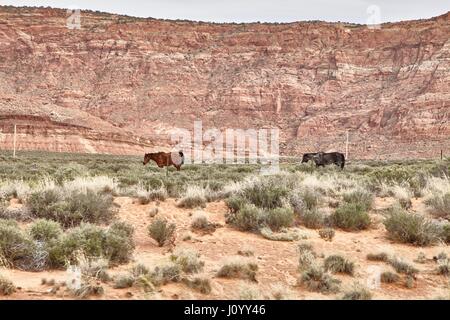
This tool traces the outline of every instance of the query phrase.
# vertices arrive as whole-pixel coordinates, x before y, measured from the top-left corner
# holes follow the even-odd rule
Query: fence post
[[[348,157],[348,152],[349,136],[349,131],[347,128],[346,133],[346,145],[345,158],[347,161]]]
[[[16,140],[17,126],[18,125],[14,124],[14,129],[13,144],[13,158],[17,157],[16,156]]]

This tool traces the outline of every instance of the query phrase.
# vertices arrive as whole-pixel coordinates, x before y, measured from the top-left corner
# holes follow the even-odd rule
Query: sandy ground
[[[291,290],[291,299],[339,299],[342,293],[328,295],[311,292],[296,284],[299,276],[298,263],[297,242],[280,242],[268,240],[259,235],[238,231],[225,224],[226,207],[223,202],[210,203],[203,210],[176,208],[176,200],[170,199],[160,203],[153,202],[147,205],[141,205],[126,197],[119,197],[114,200],[120,205],[119,218],[132,224],[135,228],[136,249],[134,255],[134,261],[110,270],[111,276],[128,271],[134,263],[139,262],[151,267],[154,263],[167,259],[170,254],[170,247],[158,247],[155,241],[148,236],[146,228],[153,219],[149,215],[149,211],[156,206],[160,207],[157,216],[164,217],[177,224],[176,247],[185,247],[197,249],[206,265],[202,274],[211,278],[213,290],[209,295],[200,294],[181,283],[172,283],[162,286],[154,293],[144,293],[140,288],[120,289],[113,289],[110,284],[104,284],[105,294],[96,299],[237,299],[242,286],[255,286],[263,293],[269,293],[273,285],[283,284]],[[338,229],[332,242],[328,242],[320,238],[316,230],[299,227],[302,233],[309,238],[305,241],[312,244],[316,252],[321,255],[341,254],[356,263],[355,276],[341,275],[334,276],[342,281],[343,290],[350,288],[356,282],[366,285],[368,280],[374,272],[392,270],[390,266],[382,262],[372,262],[365,259],[368,253],[386,252],[397,256],[413,264],[420,272],[413,288],[406,288],[403,279],[399,283],[390,285],[382,284],[377,288],[372,289],[373,299],[433,299],[439,297],[448,297],[450,292],[448,278],[435,274],[436,263],[431,258],[443,251],[450,255],[449,247],[443,244],[424,248],[395,243],[387,239],[385,230],[381,223],[382,217],[379,212],[392,204],[393,199],[385,198],[377,198],[371,216],[374,223],[371,229],[359,232],[345,232]],[[62,290],[55,294],[49,292],[51,287],[41,284],[42,278],[64,281],[68,277],[65,271],[28,272],[0,268],[0,273],[11,279],[20,289],[12,295],[1,299],[74,299]],[[257,274],[257,283],[238,279],[223,279],[215,277],[223,259],[237,254],[239,249],[250,248],[259,267]],[[191,215],[197,211],[203,211],[211,221],[223,225],[211,234],[201,234],[190,231]],[[425,207],[420,200],[414,200],[412,210],[424,212]],[[428,260],[424,263],[414,263],[419,253],[424,253]],[[190,232],[192,236],[191,240],[183,241],[184,235]]]

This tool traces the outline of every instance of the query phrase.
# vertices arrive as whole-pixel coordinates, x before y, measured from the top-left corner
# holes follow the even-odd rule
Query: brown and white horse
[[[145,165],[151,160],[155,161],[158,166],[158,167],[162,168],[166,166],[168,167],[172,165],[178,170],[179,172],[181,167],[184,163],[184,155],[182,151],[178,151],[180,152],[165,152],[147,153],[145,154],[143,164]]]

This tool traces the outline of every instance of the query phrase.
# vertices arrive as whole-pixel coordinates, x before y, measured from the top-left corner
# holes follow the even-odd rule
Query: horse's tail
[[[184,154],[182,150],[181,151],[180,149],[179,154],[181,158],[181,164],[184,164]]]

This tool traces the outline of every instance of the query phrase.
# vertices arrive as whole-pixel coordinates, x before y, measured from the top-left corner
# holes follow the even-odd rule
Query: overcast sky
[[[72,0],[24,1],[18,0],[12,1],[0,0],[0,4],[20,6],[48,6],[60,8],[74,8],[95,10],[141,17],[147,17],[171,19],[185,19],[199,21],[228,22],[287,22],[311,20],[320,20],[334,22],[350,22],[367,24],[426,18],[434,17],[450,11],[450,0],[308,0],[172,0]]]

